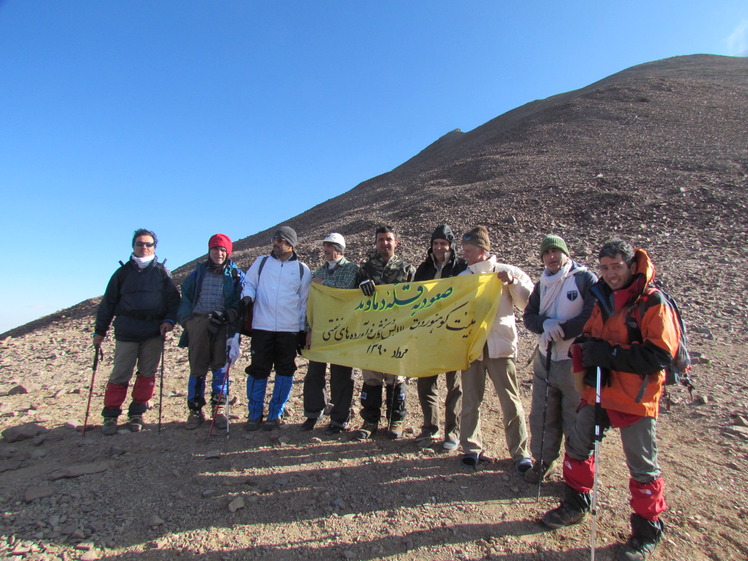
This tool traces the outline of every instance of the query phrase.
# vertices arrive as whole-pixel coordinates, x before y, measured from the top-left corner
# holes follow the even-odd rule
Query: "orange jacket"
[[[611,346],[608,385],[602,385],[601,404],[603,408],[641,416],[657,417],[664,379],[663,365],[668,363],[678,348],[680,336],[678,324],[674,314],[658,290],[648,285],[654,279],[655,269],[647,253],[641,249],[636,249],[637,272],[631,285],[613,293],[602,279],[592,290],[598,300],[583,330],[583,337],[602,339]],[[630,341],[626,320],[635,317],[643,339],[641,343]],[[595,403],[595,388],[587,386],[582,396],[588,403]],[[643,307],[644,315],[639,319],[639,302],[643,295],[646,301]]]

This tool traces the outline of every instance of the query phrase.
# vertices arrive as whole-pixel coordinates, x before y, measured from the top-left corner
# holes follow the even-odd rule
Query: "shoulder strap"
[[[264,256],[260,264],[258,272],[258,285],[259,287],[259,282],[262,271],[264,267],[269,256]]]
[[[304,271],[302,262],[300,261],[298,261],[299,268],[300,282],[303,278],[303,275]]]

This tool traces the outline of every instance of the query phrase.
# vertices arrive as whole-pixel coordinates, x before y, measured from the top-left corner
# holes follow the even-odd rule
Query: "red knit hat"
[[[209,241],[208,246],[209,246],[209,250],[215,247],[224,247],[226,250],[228,256],[230,256],[232,252],[233,246],[231,239],[227,236],[219,233],[212,236]]]

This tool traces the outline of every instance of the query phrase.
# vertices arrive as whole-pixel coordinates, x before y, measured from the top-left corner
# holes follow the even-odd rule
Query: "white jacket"
[[[252,325],[253,329],[275,332],[297,332],[305,330],[305,317],[311,277],[310,271],[306,264],[300,262],[295,253],[287,261],[280,261],[272,255],[259,257],[255,260],[246,273],[241,297],[249,296],[254,301]],[[261,274],[260,267],[264,259]]]
[[[496,317],[488,336],[487,343],[489,358],[516,358],[518,349],[518,336],[514,313],[514,306],[523,311],[527,303],[534,286],[529,276],[517,267],[497,262],[495,255],[491,255],[489,259],[469,266],[470,267],[460,275],[507,271],[514,277],[513,283],[503,285]],[[482,355],[479,360],[483,359]]]

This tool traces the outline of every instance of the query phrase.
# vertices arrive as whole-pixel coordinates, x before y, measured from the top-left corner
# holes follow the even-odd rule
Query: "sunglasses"
[[[155,242],[150,242],[136,241],[134,245],[138,247],[147,247],[149,248],[154,246],[155,244]]]

